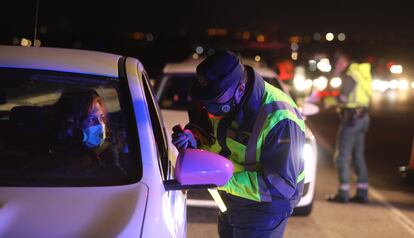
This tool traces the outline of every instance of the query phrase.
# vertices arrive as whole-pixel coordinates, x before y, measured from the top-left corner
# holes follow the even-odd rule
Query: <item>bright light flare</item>
[[[257,54],[254,58],[254,59],[256,62],[260,62],[261,61],[261,57],[258,55]]]
[[[313,81],[313,85],[317,90],[322,91],[327,88],[328,83],[328,79],[325,77],[322,76],[318,78]]]
[[[372,86],[373,90],[384,92],[385,91],[389,88],[389,82],[387,81],[382,80],[378,79],[374,79],[372,83]]]
[[[310,89],[312,87],[313,83],[314,82],[310,79],[306,79],[305,81],[305,85],[306,89]]]
[[[414,81],[412,83],[411,81],[411,86],[414,90]]]
[[[409,84],[408,80],[404,79],[400,79],[402,80],[399,80],[398,84],[398,88],[399,90],[403,90],[404,91],[409,89]]]
[[[312,147],[309,143],[306,143],[303,148],[302,155],[302,159],[303,157],[304,161],[310,160],[312,157],[313,152]]]
[[[394,74],[401,74],[403,71],[403,67],[400,65],[392,65],[390,68],[390,72]]]
[[[330,72],[332,68],[331,66],[328,58],[323,58],[317,63],[317,67],[320,71],[325,72]]]
[[[330,82],[330,86],[333,88],[339,88],[341,86],[342,82],[341,78],[337,77],[333,77],[335,78],[332,78]]]
[[[334,38],[334,34],[330,32],[328,33],[327,33],[325,37],[327,41],[332,41]]]
[[[304,75],[296,74],[294,77],[293,82],[295,87],[297,91],[304,91],[306,88],[305,79]]]
[[[389,83],[389,89],[390,89],[394,90],[398,88],[398,83],[399,85],[398,80],[394,79],[395,80],[391,80]]]
[[[32,43],[31,40],[24,38],[22,38],[20,42],[20,44],[21,46],[30,47]]]

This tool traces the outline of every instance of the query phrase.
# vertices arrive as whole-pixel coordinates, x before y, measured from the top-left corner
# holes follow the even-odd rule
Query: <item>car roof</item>
[[[189,59],[181,62],[171,63],[166,64],[166,65],[163,69],[163,73],[166,74],[195,74],[197,65],[205,58],[199,58],[197,59]],[[242,63],[249,66],[253,67],[256,71],[258,73],[263,77],[272,78],[277,77],[277,75],[274,71],[260,63],[248,58],[241,58]]]
[[[11,46],[0,45],[0,68],[19,68],[45,70],[50,70],[54,71],[96,75],[114,77],[118,77],[118,61],[121,56],[113,54],[86,50],[40,47],[33,47]]]

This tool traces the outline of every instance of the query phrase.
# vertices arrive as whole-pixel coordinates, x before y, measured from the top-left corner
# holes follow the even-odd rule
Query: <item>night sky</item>
[[[272,0],[262,1],[258,0],[254,1],[217,0],[167,1],[152,0],[148,1],[93,1],[81,0],[63,1],[39,0],[38,38],[42,40],[42,46],[72,47],[102,50],[125,54],[150,54],[149,52],[140,52],[140,46],[130,46],[124,41],[133,32],[152,32],[156,38],[164,39],[157,44],[169,45],[178,44],[184,45],[203,41],[200,35],[205,34],[207,28],[218,27],[236,31],[276,31],[280,41],[286,41],[292,35],[311,35],[316,32],[324,33],[329,32],[344,32],[349,37],[374,44],[379,53],[382,47],[392,54],[410,58],[414,45],[414,7],[411,1],[397,0],[383,2],[356,0],[330,0],[282,1]],[[12,44],[13,38],[33,38],[36,0],[14,1],[9,0],[1,2],[0,15],[0,44]],[[154,45],[147,50],[161,49],[159,45]],[[161,55],[167,58],[176,53],[170,50],[170,55]]]
[[[188,1],[161,1],[157,0],[143,1],[93,1],[81,0],[62,1],[40,0],[39,23],[49,25],[59,24],[74,31],[112,34],[124,30],[147,30],[167,32],[182,27],[195,30],[200,28],[213,27],[248,28],[262,28],[277,25],[287,34],[330,30],[350,32],[363,35],[386,35],[391,33],[400,36],[413,36],[414,5],[408,1],[400,0],[386,1],[334,0],[280,1],[275,0],[261,1],[228,1],[213,0],[203,1],[198,0]],[[2,1],[1,14],[2,25],[6,27],[20,28],[24,30],[33,26],[35,0],[27,1]]]

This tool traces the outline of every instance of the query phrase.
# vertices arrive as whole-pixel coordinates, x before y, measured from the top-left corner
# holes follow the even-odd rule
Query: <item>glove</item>
[[[172,144],[179,150],[185,149],[188,148],[197,148],[197,142],[193,134],[190,130],[186,129],[180,132],[174,132],[172,135]]]

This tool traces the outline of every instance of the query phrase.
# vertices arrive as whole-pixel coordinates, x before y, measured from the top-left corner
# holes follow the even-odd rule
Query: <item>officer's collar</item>
[[[247,131],[251,131],[255,120],[259,110],[262,100],[264,92],[264,81],[262,77],[255,71],[254,71],[252,67],[245,65],[247,73],[248,78],[246,88],[247,89],[246,94],[242,99],[241,110],[237,114],[235,119],[242,129]]]

